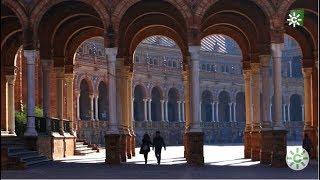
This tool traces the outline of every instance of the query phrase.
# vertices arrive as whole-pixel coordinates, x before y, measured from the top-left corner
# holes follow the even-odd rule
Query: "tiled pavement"
[[[129,159],[127,163],[116,166],[109,166],[104,163],[105,150],[103,149],[98,153],[92,154],[85,156],[76,156],[68,158],[42,165],[35,166],[23,171],[1,171],[1,178],[86,178],[90,179],[97,178],[131,178],[142,179],[146,178],[150,179],[163,178],[237,178],[245,179],[254,178],[281,178],[290,179],[294,178],[305,179],[318,178],[317,168],[319,163],[312,161],[308,167],[300,171],[295,171],[288,168],[272,168],[268,166],[260,165],[259,162],[253,162],[249,159],[243,159],[243,146],[237,145],[233,146],[204,146],[205,165],[201,167],[194,167],[187,165],[183,155],[183,146],[178,146],[168,147],[166,151],[163,151],[161,165],[156,165],[156,159],[153,152],[149,153],[149,161],[147,165],[144,164],[143,156],[139,154],[136,157]],[[289,146],[288,149],[294,148],[297,146]],[[138,147],[135,151],[138,153]]]

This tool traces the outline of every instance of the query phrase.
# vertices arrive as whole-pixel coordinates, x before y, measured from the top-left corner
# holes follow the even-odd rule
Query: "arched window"
[[[162,97],[161,98],[161,93],[158,87],[154,87],[151,92],[152,99],[151,106],[151,120],[154,121],[161,121],[161,103],[160,101]]]
[[[300,95],[296,94],[293,94],[290,98],[290,121],[302,121],[303,118],[301,117],[303,116],[302,113],[302,104]]]
[[[213,121],[212,116],[212,105],[213,97],[211,92],[207,90],[203,92],[201,98],[201,120],[204,122],[211,122]]]
[[[178,119],[178,103],[177,105],[178,97],[178,90],[174,88],[172,88],[169,90],[168,97],[168,120],[171,122],[177,121]]]
[[[83,120],[90,120],[91,118],[91,113],[94,113],[92,112],[91,111],[91,103],[89,95],[89,88],[88,84],[86,80],[82,80],[80,86],[80,119]]]
[[[229,105],[230,101],[230,97],[229,93],[225,91],[221,91],[219,94],[219,106],[218,104],[219,120],[221,122],[230,122]]]
[[[143,100],[145,97],[145,93],[144,89],[141,85],[137,85],[134,90],[134,120],[137,121],[143,121],[144,119],[144,104]]]
[[[98,105],[98,116],[99,120],[107,120],[109,119],[108,106],[108,96],[107,87],[105,83],[100,81],[98,89],[99,90]]]
[[[237,92],[236,99],[236,118],[237,120],[235,121],[241,122],[245,122],[246,117],[245,114],[246,116],[245,105],[245,93],[243,92],[239,92],[238,94]]]

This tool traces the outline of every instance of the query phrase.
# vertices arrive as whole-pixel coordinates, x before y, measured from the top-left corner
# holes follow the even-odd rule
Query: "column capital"
[[[146,102],[149,100],[146,98],[144,98],[143,101]]]
[[[26,59],[26,63],[29,65],[35,64],[36,54],[36,50],[23,50],[24,56]]]
[[[65,76],[65,81],[67,85],[71,85],[73,82],[74,78],[74,74],[67,74],[63,75]]]
[[[199,54],[201,46],[189,46],[189,52],[191,57],[191,61],[198,61],[199,59]]]
[[[56,77],[59,78],[64,78],[64,67],[55,67],[54,69],[56,73]]]
[[[302,73],[304,78],[310,78],[313,70],[311,69],[313,68],[310,67],[306,68],[302,68]]]
[[[246,81],[250,81],[251,77],[251,69],[248,69],[243,71],[244,80]]]
[[[251,71],[252,75],[255,74],[259,74],[260,72],[260,63],[251,63]]]
[[[108,57],[108,60],[112,62],[115,62],[116,61],[116,57],[118,50],[118,48],[116,47],[112,48],[105,48],[105,52]]]
[[[51,59],[41,59],[41,61],[42,69],[49,70],[49,69],[53,64],[54,61]]]
[[[9,85],[14,85],[16,77],[16,75],[6,75],[6,81],[7,81]]]
[[[261,55],[259,56],[261,67],[270,67],[270,58],[271,60],[270,55]]]
[[[271,43],[272,56],[275,58],[281,58],[282,54],[282,50],[284,46],[284,44],[282,43]]]

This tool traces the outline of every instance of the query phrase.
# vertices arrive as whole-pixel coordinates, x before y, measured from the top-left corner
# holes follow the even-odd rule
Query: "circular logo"
[[[287,152],[286,158],[286,162],[289,167],[294,170],[301,170],[305,168],[308,165],[309,161],[309,155],[307,151],[304,148],[298,147],[294,150],[290,150],[288,154]]]

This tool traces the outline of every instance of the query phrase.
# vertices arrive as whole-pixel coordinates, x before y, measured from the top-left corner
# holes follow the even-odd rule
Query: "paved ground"
[[[268,166],[260,165],[259,162],[253,162],[248,159],[243,159],[243,146],[204,146],[205,163],[204,167],[194,167],[187,165],[183,155],[183,146],[178,146],[168,147],[167,151],[163,151],[163,156],[162,165],[156,165],[156,160],[153,151],[149,154],[149,163],[145,166],[143,157],[139,154],[135,157],[124,164],[117,166],[109,166],[104,163],[104,149],[99,153],[93,154],[86,156],[76,156],[49,163],[44,165],[40,165],[21,171],[1,171],[1,178],[86,178],[90,179],[97,178],[134,178],[138,179],[153,178],[213,178],[239,178],[243,179],[256,178],[283,178],[316,179],[318,176],[317,170],[318,164],[314,161],[310,163],[308,167],[301,171],[295,171],[288,168],[272,168]],[[291,149],[297,146],[291,146],[287,149]]]

